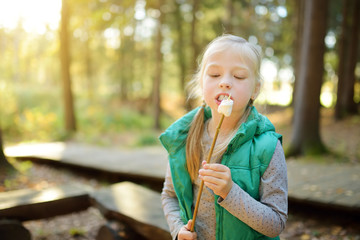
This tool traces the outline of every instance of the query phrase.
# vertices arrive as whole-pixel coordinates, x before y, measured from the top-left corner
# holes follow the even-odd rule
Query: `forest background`
[[[24,142],[38,142],[71,140],[108,146],[133,147],[159,144],[157,138],[160,132],[193,107],[197,106],[197,102],[187,100],[186,83],[196,71],[198,57],[205,46],[215,37],[227,32],[238,35],[261,47],[264,57],[261,70],[264,80],[262,92],[255,103],[266,113],[275,105],[287,109],[292,119],[293,137],[285,139],[289,154],[297,154],[327,152],[320,136],[320,109],[330,109],[333,118],[339,120],[351,115],[357,116],[354,121],[359,122],[360,82],[359,48],[359,1],[353,0],[338,1],[334,0],[299,1],[283,0],[221,0],[123,0],[63,0],[39,1],[0,1],[0,125],[4,142],[9,145]],[[12,11],[22,10],[23,16],[16,18]],[[355,159],[360,159],[360,152],[356,151]]]

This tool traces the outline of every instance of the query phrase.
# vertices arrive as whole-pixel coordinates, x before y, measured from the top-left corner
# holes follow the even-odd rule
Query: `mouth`
[[[220,93],[222,94],[218,94],[215,99],[218,105],[220,105],[223,100],[228,98],[229,96],[229,94],[225,93]],[[229,98],[232,99],[232,97]]]

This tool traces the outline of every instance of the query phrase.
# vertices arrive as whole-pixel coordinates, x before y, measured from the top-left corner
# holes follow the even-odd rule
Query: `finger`
[[[206,176],[215,177],[213,178],[218,178],[222,179],[227,180],[231,178],[231,175],[227,172],[220,172],[212,170],[210,170],[200,169],[199,172],[199,177],[201,178]]]
[[[226,172],[230,169],[228,167],[222,164],[218,164],[214,163],[212,164],[204,164],[203,167],[205,169],[207,169],[220,172]]]
[[[186,229],[190,231],[192,227],[192,222],[194,222],[190,219],[185,227]]]
[[[205,182],[203,183],[207,183],[211,184],[210,183],[216,186],[221,186],[226,185],[226,180],[220,178],[209,176],[202,176],[201,179]]]
[[[214,191],[217,190],[218,186],[218,185],[211,182],[205,181],[204,182],[205,186],[209,188]]]
[[[194,232],[192,232],[187,228],[191,227],[192,221],[190,223],[190,221],[185,225],[183,226],[179,233],[178,238],[180,240],[196,240],[197,236],[198,235]]]
[[[215,194],[220,196],[225,199],[229,192],[231,188],[232,184],[226,185],[222,185],[216,184],[209,182],[204,181],[205,186],[212,190]]]

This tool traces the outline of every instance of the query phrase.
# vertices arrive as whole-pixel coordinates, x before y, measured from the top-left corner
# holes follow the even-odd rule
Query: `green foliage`
[[[159,141],[157,135],[151,132],[146,132],[140,135],[139,136],[135,145],[137,147],[148,146],[159,145]]]
[[[183,77],[186,81],[191,78],[195,63],[192,54],[199,52],[213,38],[224,33],[234,33],[261,45],[265,57],[273,62],[280,69],[294,69],[297,20],[296,15],[298,6],[296,1],[218,1],[212,0],[200,1],[197,12],[193,12],[194,1],[162,1],[163,6],[159,6],[157,1],[74,0],[69,2],[71,9],[71,18],[69,22],[71,58],[71,74],[78,130],[75,136],[70,136],[65,132],[60,67],[58,56],[60,42],[57,30],[49,29],[43,34],[25,32],[24,24],[20,21],[17,27],[13,29],[0,28],[0,124],[7,144],[23,141],[50,141],[65,140],[72,137],[82,141],[108,145],[120,140],[118,135],[126,135],[126,139],[121,139],[121,144],[127,146],[140,146],[157,144],[158,133],[153,131],[154,117],[152,110],[153,78],[162,74],[161,92],[162,102],[161,128],[167,127],[183,112],[184,106],[175,101],[175,96],[180,99],[186,98],[182,85]],[[336,71],[338,59],[335,49],[329,49],[325,56],[326,81],[324,85],[328,94],[322,97],[332,101],[329,106],[334,105],[337,80]],[[156,72],[156,31],[160,13],[165,15],[165,21],[161,29],[162,35],[161,52],[163,56],[163,72]],[[332,2],[329,19],[331,19],[330,29],[338,37],[340,28],[341,12],[340,3]],[[360,101],[359,93],[360,84],[356,84],[356,101]],[[180,67],[180,58],[184,62],[185,70]],[[181,22],[181,34],[177,23]],[[192,33],[196,34],[192,43]],[[177,8],[179,15],[175,14]],[[230,9],[234,11],[232,15]]]
[[[7,137],[6,140],[11,142],[14,141],[18,141],[21,139],[26,141],[37,140],[49,140],[50,135],[55,139],[62,135],[62,127],[60,127],[62,123],[62,119],[58,117],[60,109],[58,105],[58,94],[50,88],[35,87],[27,86],[18,86],[12,91],[7,89],[3,103],[8,107],[1,108],[5,113],[1,119],[3,130]]]
[[[32,168],[33,164],[31,161],[16,161],[15,159],[11,158],[8,159],[11,164],[20,172],[18,173],[25,173],[30,169]]]
[[[86,232],[85,230],[77,228],[71,228],[69,231],[69,232],[72,237],[76,237],[85,236]]]
[[[63,108],[58,89],[47,87],[19,86],[12,91],[7,91],[7,94],[1,96],[4,104],[10,107],[1,109],[6,113],[1,115],[2,125],[6,143],[9,144],[18,142],[45,141],[59,141],[68,139],[72,136],[65,135],[63,121]],[[106,96],[98,97],[90,102],[86,95],[82,92],[76,96],[76,115],[78,128],[78,132],[73,136],[76,140],[104,145],[109,145],[113,143],[107,141],[105,136],[116,138],[116,135],[127,134],[132,136],[125,143],[121,143],[122,146],[141,146],[157,144],[157,139],[158,133],[151,130],[154,124],[152,115],[150,109],[145,107],[145,112],[140,112],[135,104],[129,103],[122,103],[116,97]],[[170,125],[174,120],[172,117],[165,115],[162,120],[162,124],[164,128]],[[22,166],[18,166],[22,171],[28,169],[25,161]]]

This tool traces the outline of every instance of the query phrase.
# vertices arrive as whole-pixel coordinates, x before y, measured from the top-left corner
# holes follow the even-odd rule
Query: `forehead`
[[[251,63],[239,54],[235,52],[230,49],[226,49],[228,50],[215,52],[214,53],[208,56],[205,66],[206,70],[207,69],[228,68],[240,70],[245,70],[250,71],[250,68],[252,68]]]
[[[257,68],[254,64],[256,62],[253,58],[253,54],[250,49],[242,44],[224,44],[218,43],[210,47],[206,52],[204,56],[204,64],[206,67],[213,66],[228,64],[235,65],[236,67],[248,69],[248,70]]]

